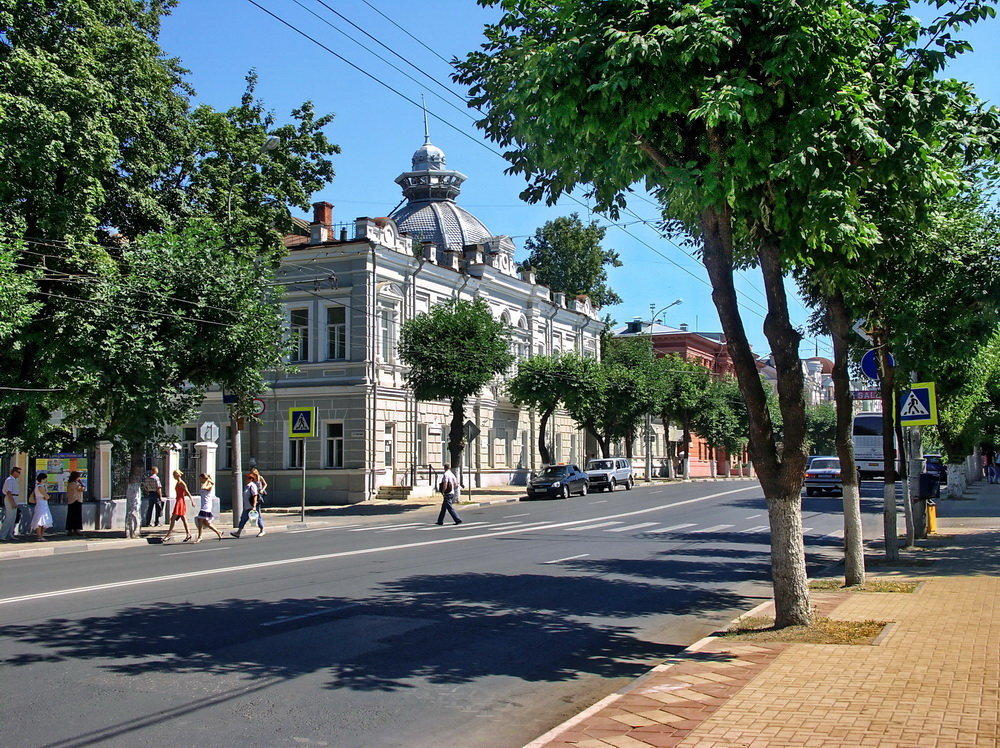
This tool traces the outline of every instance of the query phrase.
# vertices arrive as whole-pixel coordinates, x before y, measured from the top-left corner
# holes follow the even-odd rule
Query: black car
[[[588,493],[589,483],[587,474],[580,470],[579,466],[567,464],[547,466],[528,483],[526,496],[530,499],[544,496],[564,498],[568,498],[572,493],[577,493],[582,496]]]

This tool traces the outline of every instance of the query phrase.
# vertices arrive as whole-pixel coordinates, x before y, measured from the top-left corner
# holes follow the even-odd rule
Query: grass
[[[851,645],[870,645],[889,622],[872,620],[862,621],[851,621],[837,620],[823,617],[815,618],[811,626],[791,626],[775,630],[773,619],[765,617],[746,617],[736,621],[731,629],[721,634],[721,638],[738,641],[796,643]]]
[[[885,580],[868,580],[861,585],[849,586],[844,586],[840,579],[823,579],[819,580],[810,580],[808,589],[816,591],[836,591],[890,593],[913,593],[917,586],[916,582],[893,581]]]

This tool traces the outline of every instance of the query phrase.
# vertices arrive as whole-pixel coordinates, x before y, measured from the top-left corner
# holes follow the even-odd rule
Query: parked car
[[[614,491],[617,486],[621,485],[625,486],[626,490],[631,490],[634,484],[634,477],[632,468],[628,459],[622,458],[600,458],[591,460],[587,463],[586,471],[591,489],[600,490]]]
[[[815,496],[823,493],[842,494],[843,491],[839,458],[830,456],[818,456],[811,459],[805,474],[804,485],[807,496]]]
[[[566,498],[576,492],[582,496],[587,494],[589,489],[589,483],[587,475],[578,466],[569,464],[547,466],[527,484],[527,495],[528,499],[544,496]]]

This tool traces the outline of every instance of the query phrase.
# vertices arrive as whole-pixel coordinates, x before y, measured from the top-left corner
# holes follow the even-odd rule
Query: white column
[[[91,477],[90,489],[93,496],[96,500],[110,500],[112,496],[112,455],[113,443],[108,441],[98,441],[96,445],[96,481]]]
[[[217,463],[217,452],[218,446],[216,442],[206,441],[195,443],[198,457],[199,472],[207,474],[214,483],[216,479]],[[200,483],[197,475],[188,477],[190,486],[198,486]]]
[[[169,517],[172,510],[172,500],[175,494],[175,481],[173,477],[173,472],[179,468],[179,462],[181,446],[175,443],[168,446],[164,452],[166,458],[165,469],[165,474],[162,479],[161,482],[164,487],[164,497],[166,501],[164,518]]]

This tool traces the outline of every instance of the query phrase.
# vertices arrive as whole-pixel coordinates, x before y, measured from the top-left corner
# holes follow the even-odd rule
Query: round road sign
[[[264,400],[259,398],[254,398],[253,403],[252,416],[260,416],[265,412],[266,408],[266,404]]]

